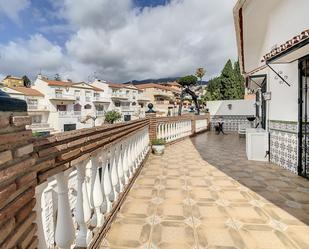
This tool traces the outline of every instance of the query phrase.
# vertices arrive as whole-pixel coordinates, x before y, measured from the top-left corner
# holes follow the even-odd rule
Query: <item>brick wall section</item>
[[[22,249],[31,248],[31,243],[36,240],[35,232],[37,228],[36,224],[34,223],[36,215],[32,210],[35,204],[34,194],[34,190],[37,183],[36,173],[32,169],[36,162],[37,157],[33,151],[33,145],[30,141],[32,137],[32,132],[25,129],[26,125],[30,124],[31,120],[25,113],[0,112],[0,202],[0,249],[6,249],[15,248]]]

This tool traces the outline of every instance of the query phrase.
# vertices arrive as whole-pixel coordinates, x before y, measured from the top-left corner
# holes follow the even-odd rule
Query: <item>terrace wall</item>
[[[26,112],[0,112],[1,116],[0,121],[0,249],[31,249],[40,248],[39,239],[42,235],[41,226],[37,223],[40,210],[41,200],[37,198],[36,190],[50,179],[67,171],[78,168],[83,162],[95,159],[102,149],[111,151],[111,147],[124,149],[126,145],[130,149],[128,154],[135,152],[138,164],[136,169],[117,201],[113,202],[113,210],[106,218],[103,226],[95,229],[90,228],[94,235],[88,248],[96,248],[98,242],[108,229],[109,225],[120,206],[127,192],[138,174],[145,156],[148,146],[139,151],[137,147],[132,147],[129,143],[135,141],[136,146],[141,142],[148,143],[143,134],[150,134],[149,138],[156,138],[157,123],[175,123],[186,120],[192,122],[192,130],[190,136],[196,133],[196,121],[206,119],[209,125],[209,116],[186,116],[166,118],[158,118],[154,115],[149,115],[147,118],[129,122],[61,133],[41,138],[33,138],[31,130],[26,130],[26,126],[31,124],[31,120]],[[208,126],[204,129],[200,124],[200,130],[207,130]],[[62,210],[58,210],[59,217]],[[140,136],[134,140],[136,135]]]

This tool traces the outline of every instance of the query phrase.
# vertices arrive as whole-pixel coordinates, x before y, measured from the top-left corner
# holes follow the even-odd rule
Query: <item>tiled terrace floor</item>
[[[206,133],[191,139],[187,139],[168,147],[163,157],[159,157],[151,155],[123,205],[106,238],[102,243],[101,248],[119,249],[132,248],[166,249],[199,248],[266,248],[270,249],[291,248],[309,248],[309,181],[296,176],[276,166],[265,163],[247,161],[244,152],[244,140],[230,134],[225,136]]]

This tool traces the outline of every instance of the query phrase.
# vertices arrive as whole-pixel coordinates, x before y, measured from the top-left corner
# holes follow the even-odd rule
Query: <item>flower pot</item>
[[[155,155],[162,155],[164,153],[165,145],[152,145],[152,150]]]

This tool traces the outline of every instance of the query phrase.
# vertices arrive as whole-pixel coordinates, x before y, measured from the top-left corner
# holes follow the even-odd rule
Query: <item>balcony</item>
[[[48,113],[49,109],[47,105],[35,105],[27,104],[27,108],[28,112],[39,112],[43,111],[45,112],[47,111]]]
[[[77,118],[81,116],[81,111],[58,111],[58,114],[59,118]]]
[[[50,100],[54,100],[69,101],[73,101],[77,100],[77,97],[79,97],[72,94],[59,93],[55,93],[50,96]]]
[[[97,96],[95,96],[93,100],[94,103],[110,103],[110,100],[105,97]]]
[[[148,248],[292,248],[307,248],[309,216],[308,208],[309,198],[308,194],[309,184],[307,180],[270,163],[247,161],[245,151],[245,140],[232,133],[220,136],[208,131],[209,125],[209,115],[184,115],[180,117],[147,118],[129,122],[61,133],[47,137],[34,139],[29,136],[29,143],[33,143],[33,153],[19,159],[18,163],[23,162],[22,166],[31,168],[30,172],[15,173],[16,163],[13,159],[6,165],[13,165],[12,171],[4,169],[11,174],[3,174],[2,180],[13,184],[7,185],[7,191],[11,191],[9,197],[3,200],[0,219],[4,222],[9,222],[14,229],[8,230],[2,238],[10,247],[20,248],[19,244],[35,243],[29,248]],[[168,142],[163,156],[150,155],[150,139],[160,138]],[[15,223],[15,217],[25,220],[21,223]],[[20,233],[15,232],[22,228],[27,239]]]
[[[96,116],[99,117],[103,117],[105,115],[105,111],[96,111]]]
[[[51,131],[54,129],[50,127],[50,124],[46,123],[32,123],[32,124],[27,127],[27,128],[32,130],[34,132]]]
[[[129,97],[126,93],[114,92],[113,92],[111,96],[112,99],[125,100],[129,99]]]

